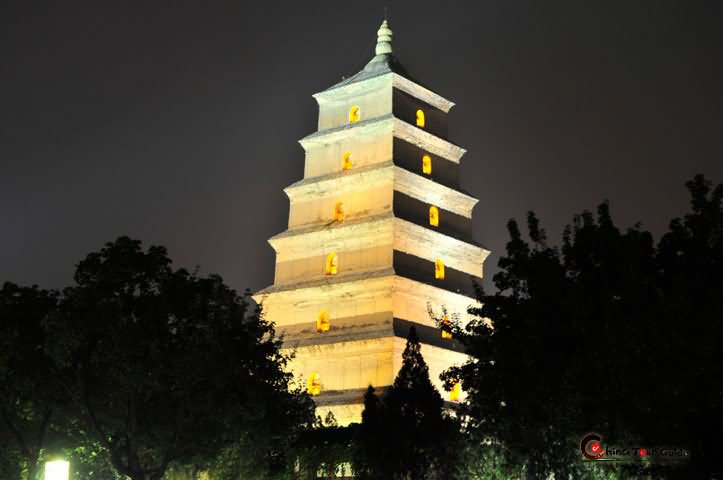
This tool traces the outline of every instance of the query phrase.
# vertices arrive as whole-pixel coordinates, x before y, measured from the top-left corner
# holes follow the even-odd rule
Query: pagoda
[[[319,416],[331,411],[340,425],[360,421],[365,391],[370,384],[380,393],[394,383],[410,327],[415,326],[432,381],[448,402],[459,401],[464,394],[457,386],[445,393],[439,376],[444,370],[467,359],[460,344],[437,322],[467,321],[467,308],[474,303],[473,281],[483,278],[483,263],[489,252],[472,240],[472,212],[477,200],[459,188],[460,159],[466,151],[447,140],[447,114],[454,104],[411,78],[392,53],[392,30],[385,19],[378,31],[374,57],[360,72],[313,96],[319,104],[318,130],[300,140],[305,153],[304,178],[283,189],[290,200],[288,229],[268,240],[276,253],[274,284],[257,293],[254,298],[263,305],[264,316],[275,323],[278,332],[284,335],[284,350],[295,354],[288,366],[315,400]]]

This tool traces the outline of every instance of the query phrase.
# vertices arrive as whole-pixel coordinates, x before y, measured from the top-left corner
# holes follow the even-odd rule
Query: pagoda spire
[[[377,32],[377,41],[375,49],[375,53],[376,57],[380,57],[390,55],[392,54],[392,37],[393,33],[389,26],[386,17],[382,23]]]

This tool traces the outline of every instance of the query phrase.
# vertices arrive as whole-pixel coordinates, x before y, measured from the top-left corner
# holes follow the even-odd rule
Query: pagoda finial
[[[387,20],[385,19],[378,30],[377,35],[377,42],[376,46],[375,51],[376,56],[387,55],[391,55],[392,51],[392,31],[389,26]]]

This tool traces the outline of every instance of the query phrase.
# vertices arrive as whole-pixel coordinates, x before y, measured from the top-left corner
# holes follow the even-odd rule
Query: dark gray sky
[[[116,2],[32,2],[11,0],[0,5],[0,279],[51,287],[69,285],[76,261],[122,234],[167,246],[175,264],[221,274],[234,289],[258,289],[272,282],[274,258],[266,239],[285,228],[289,204],[281,189],[302,177],[303,151],[296,140],[315,130],[317,110],[311,95],[359,69],[370,57],[384,2],[292,1]],[[719,182],[723,179],[721,148],[723,65],[723,1],[531,1],[395,2],[391,13],[395,53],[411,73],[435,91],[457,103],[450,113],[450,139],[469,150],[463,161],[463,187],[480,199],[474,218],[476,238],[494,252],[486,265],[495,266],[507,240],[506,221],[535,209],[554,240],[573,214],[609,198],[615,220],[624,227],[638,221],[658,235],[672,218],[689,208],[683,183],[699,171]]]

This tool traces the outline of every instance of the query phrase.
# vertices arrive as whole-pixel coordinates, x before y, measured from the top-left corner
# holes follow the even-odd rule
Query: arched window
[[[416,112],[416,125],[419,127],[424,128],[425,126],[425,116],[424,112],[420,109],[419,108]]]
[[[349,123],[355,123],[359,121],[360,119],[360,109],[357,105],[353,105],[350,109],[349,114]]]
[[[348,170],[352,168],[352,165],[351,152],[346,152],[343,154],[342,163],[342,170]]]
[[[322,333],[330,330],[330,319],[329,314],[326,310],[322,310],[317,314],[316,327],[317,332]]]
[[[444,263],[441,259],[437,259],[435,262],[435,278],[438,279],[444,279],[445,277],[445,267]]]
[[[326,275],[336,275],[338,270],[338,257],[336,253],[331,253],[326,256],[325,271]]]
[[[422,170],[424,174],[431,175],[432,171],[432,161],[431,157],[427,154],[424,154],[422,158]]]
[[[449,400],[453,402],[459,402],[460,400],[461,388],[460,382],[455,382],[449,394]]]
[[[334,213],[334,220],[337,221],[343,221],[345,217],[344,208],[344,206],[342,202],[338,202],[335,204]]]
[[[431,226],[435,226],[435,227],[439,225],[439,212],[437,207],[435,206],[430,206],[429,211],[429,223]]]
[[[451,339],[452,337],[452,333],[444,328],[451,328],[451,323],[448,317],[449,316],[445,314],[442,319],[441,324],[442,329],[441,330],[441,338],[446,339]]]
[[[314,372],[309,376],[307,384],[307,393],[311,395],[316,395],[320,394],[321,386],[319,373]]]

